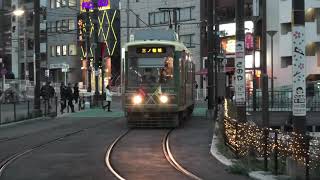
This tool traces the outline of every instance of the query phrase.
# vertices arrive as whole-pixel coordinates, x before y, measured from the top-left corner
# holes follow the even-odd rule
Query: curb
[[[219,140],[217,136],[213,134],[212,141],[210,150],[210,154],[221,163],[226,166],[229,167],[233,165],[232,159],[229,159],[223,155],[219,152],[216,146],[217,145]],[[248,175],[251,179],[260,180],[275,180],[278,178],[276,178],[277,176],[271,174],[271,172],[259,171],[251,171],[253,172],[249,172]],[[219,112],[216,121],[219,121],[219,118],[221,118],[221,116],[224,116],[224,113]]]
[[[44,120],[46,120],[55,119],[51,117],[37,117],[39,118],[28,119],[21,121],[9,123],[0,125],[0,129],[3,128],[5,128],[18,125],[23,124],[25,124],[37,121]]]

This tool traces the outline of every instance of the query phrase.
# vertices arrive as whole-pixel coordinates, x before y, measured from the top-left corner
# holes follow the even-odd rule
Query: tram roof
[[[177,49],[175,50],[181,51],[185,50],[186,51],[190,53],[190,52],[183,43],[176,41],[159,40],[143,40],[145,41],[140,40],[138,41],[133,41],[128,43],[123,47],[127,50],[129,46],[133,46],[150,45],[166,45],[173,46]]]

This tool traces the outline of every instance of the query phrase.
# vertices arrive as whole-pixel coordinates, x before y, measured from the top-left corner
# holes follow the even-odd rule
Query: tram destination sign
[[[161,54],[166,53],[166,48],[164,47],[140,47],[136,49],[136,52],[139,54]]]

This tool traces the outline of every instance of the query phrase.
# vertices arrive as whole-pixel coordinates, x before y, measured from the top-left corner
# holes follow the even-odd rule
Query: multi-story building
[[[177,28],[176,30],[179,35],[180,41],[184,43],[186,47],[190,49],[192,53],[193,59],[196,65],[196,72],[200,69],[201,60],[200,55],[200,1],[188,0],[165,0],[161,1],[151,0],[121,0],[121,42],[122,46],[129,41],[130,34],[134,33],[136,30],[148,28],[150,26],[153,28],[168,29],[170,22],[174,23],[173,10],[159,9],[162,8],[176,8],[177,16]],[[199,82],[199,78],[201,77],[197,77],[197,81]]]
[[[81,80],[81,68],[80,70],[81,63],[79,59],[79,53],[77,49],[77,16],[79,12],[79,1],[75,0],[47,0],[47,21],[48,41],[47,45],[48,51],[48,57],[47,66],[49,70],[49,79],[55,82],[80,82]]]
[[[103,78],[107,83],[113,73],[120,74],[120,61],[119,32],[119,19],[118,0],[107,0],[99,6],[107,6],[105,7],[100,7],[98,17],[98,29],[94,29],[94,17],[91,5],[93,0],[50,0],[48,3],[48,15],[47,19],[48,33],[48,67],[50,70],[50,77],[55,82],[72,82],[70,83],[80,82],[80,85],[88,85],[88,80],[91,79],[91,83],[93,90],[95,81],[94,76],[98,73],[99,75],[100,89],[101,87],[102,74],[100,70],[95,73],[93,60],[95,47],[101,47],[101,54],[104,62],[103,66],[112,65],[113,69],[106,69],[107,78]],[[88,17],[89,25],[89,29],[88,33],[90,46],[87,54],[86,47],[86,29],[85,25],[87,21]],[[95,42],[94,35],[96,31],[98,34],[98,42]],[[90,68],[90,78],[88,78],[88,71]],[[89,12],[86,14],[86,8],[89,8]],[[86,61],[87,57],[90,63]]]
[[[273,55],[274,67],[274,86],[277,88],[286,88],[290,89],[292,85],[292,32],[292,0],[287,0],[268,0],[268,13],[271,15],[268,15],[268,26],[267,31],[272,30],[278,32],[274,37],[274,51]],[[305,0],[305,31],[306,53],[306,74],[307,82],[312,82],[320,81],[320,11],[320,2],[316,0]],[[271,39],[268,35],[268,66],[269,72],[271,72],[271,66],[270,68],[271,60]]]
[[[11,8],[11,1],[7,0],[0,0],[0,21],[3,25],[0,26],[0,59],[1,57],[4,64],[5,64],[4,67],[11,69],[11,39],[10,41],[11,35],[11,25],[10,14],[8,13]]]
[[[0,27],[0,38],[1,40],[0,57],[1,55],[5,64],[4,68],[7,70],[9,78],[24,79],[30,80],[34,80],[34,76],[35,72],[34,70],[33,53],[34,55],[33,46],[34,37],[33,14],[33,0],[20,0],[22,1],[14,0],[3,1],[0,1],[2,7],[0,11],[0,21],[6,23]],[[40,27],[41,34],[40,38],[41,48],[41,61],[42,65],[46,58],[46,38],[45,15],[45,1],[41,0],[41,20]],[[13,11],[19,9],[25,12],[20,16],[14,16]],[[44,75],[44,68],[42,71]]]

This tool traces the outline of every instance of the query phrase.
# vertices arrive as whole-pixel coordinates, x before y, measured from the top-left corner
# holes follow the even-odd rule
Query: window
[[[149,24],[152,25],[161,24],[165,24],[169,22],[169,15],[168,17],[169,13],[167,12],[151,12],[153,13],[149,13]]]
[[[61,25],[62,25],[61,30],[63,31],[67,31],[68,29],[68,21],[66,20],[62,20]]]
[[[193,42],[193,38],[194,34],[188,34],[186,35],[180,35],[180,42],[184,43],[185,46],[189,48],[191,48],[195,47]]]
[[[70,19],[68,25],[69,23],[68,28],[70,30],[75,30],[75,24],[74,20]]]
[[[76,46],[75,44],[70,44],[69,47],[69,55],[72,56],[77,55],[77,51]]]
[[[61,0],[56,0],[56,8],[60,8],[61,6]]]
[[[55,46],[51,46],[51,57],[57,56],[56,55],[56,50]]]
[[[56,46],[56,56],[61,56],[61,46]]]
[[[50,0],[50,8],[53,9],[55,8],[56,0]]]
[[[281,68],[286,68],[291,65],[292,65],[292,57],[290,56],[286,56],[288,57],[281,57]]]
[[[60,21],[56,21],[56,31],[59,32],[61,31],[61,22]]]
[[[193,7],[189,7],[185,8],[181,8],[178,13],[178,20],[181,21],[185,21],[192,20],[192,10],[195,8]]]
[[[52,32],[52,23],[51,22],[47,22],[47,32]]]
[[[56,22],[51,22],[51,32],[56,32]]]
[[[61,2],[61,6],[64,7],[67,5],[67,0],[60,0]]]
[[[67,55],[67,45],[63,45],[62,48],[62,55],[65,56]]]
[[[76,6],[76,0],[69,0],[69,6]]]

